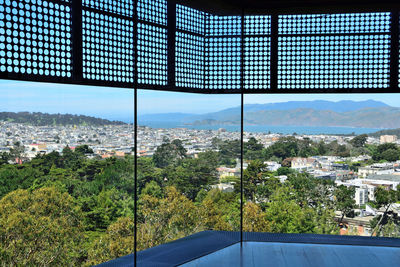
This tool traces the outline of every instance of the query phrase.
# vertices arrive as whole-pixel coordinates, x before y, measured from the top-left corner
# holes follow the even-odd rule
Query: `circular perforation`
[[[133,0],[83,0],[82,2],[84,6],[96,9],[97,10],[105,11],[113,13],[131,17],[134,15],[135,1]]]
[[[5,0],[0,0],[0,72],[5,72],[6,70],[6,36],[5,13]]]
[[[139,19],[146,21],[151,22],[162,25],[167,25],[167,0],[138,0],[138,15]]]
[[[220,37],[218,38],[208,38],[208,42],[206,44],[206,84],[206,89],[240,89],[240,55],[241,53],[240,38],[232,37]]]
[[[138,25],[138,72],[139,77],[138,82],[141,84],[166,85],[168,80],[167,71],[167,31],[162,28],[140,23]]]
[[[245,37],[244,62],[244,89],[270,89],[270,37]]]
[[[317,36],[279,37],[279,44],[278,87],[285,89],[297,89],[306,88],[310,89],[319,88],[387,88],[389,83],[390,39],[390,35],[360,35],[356,36]]]
[[[241,17],[237,16],[209,16],[208,18],[207,35],[212,36],[220,36],[233,35],[240,36],[241,34]]]
[[[279,16],[279,34],[318,34],[341,33],[367,33],[390,32],[390,13],[353,13],[351,14],[318,14],[296,15],[283,15]]]
[[[269,16],[245,16],[245,29],[244,31],[245,35],[269,35],[270,33],[270,27],[271,17]]]
[[[194,9],[180,5],[177,5],[176,12],[176,25],[177,29],[184,30],[189,32],[196,33],[204,35],[205,23],[205,16],[204,12]]]
[[[204,87],[204,37],[200,37],[188,34],[177,32],[176,39],[176,85],[182,87],[196,88],[200,88],[200,89]]]
[[[0,32],[1,62],[1,71],[13,72],[18,74],[39,75],[62,77],[71,77],[71,21],[70,8],[67,4],[61,3],[56,3],[39,0],[11,1],[6,1],[2,0],[2,29]]]
[[[83,20],[83,28],[82,32],[83,38],[83,77],[87,79],[132,83],[134,78],[134,49],[133,45],[134,35],[134,25],[133,21],[123,19],[104,15],[88,11],[84,11]]]

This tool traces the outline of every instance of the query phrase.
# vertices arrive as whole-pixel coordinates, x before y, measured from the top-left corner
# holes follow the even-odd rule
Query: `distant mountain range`
[[[400,137],[400,128],[396,128],[398,129],[387,129],[383,130],[368,134],[370,136],[374,137],[378,137],[382,135],[396,135],[399,139]]]
[[[246,104],[244,107],[245,116],[244,117],[245,124],[250,125],[292,126],[333,126],[354,127],[377,128],[400,128],[400,108],[390,106],[382,102],[372,100],[360,101],[354,101],[346,100],[337,102],[317,100],[315,101],[294,101],[278,103],[258,104]],[[139,123],[154,121],[170,121],[179,122],[183,124],[202,125],[235,125],[240,124],[240,107],[234,107],[216,112],[198,115],[181,113],[169,113],[144,115],[139,117]]]
[[[24,123],[33,125],[38,126],[49,126],[64,125],[62,126],[71,125],[86,125],[90,126],[113,125],[122,125],[126,123],[119,121],[112,121],[104,119],[87,116],[83,115],[61,114],[52,114],[37,112],[29,113],[31,112],[17,112],[19,113],[11,112],[0,112],[0,121],[5,121],[19,123]]]
[[[334,126],[372,128],[382,128],[389,129],[400,128],[400,108],[396,107],[392,107],[382,102],[372,100],[362,101],[351,101],[347,100],[337,102],[317,100],[315,101],[294,101],[278,103],[260,104],[246,104],[244,107],[245,114],[244,121],[246,125],[294,126]],[[174,113],[168,113],[150,114],[139,116],[139,124],[145,125],[148,122],[172,122],[189,125],[240,125],[240,107],[233,107],[216,112],[204,114]],[[0,112],[0,121],[7,121],[41,126],[50,125],[121,125],[126,123],[119,121],[114,121],[82,115],[62,114],[52,114],[36,112],[32,113],[28,112]]]

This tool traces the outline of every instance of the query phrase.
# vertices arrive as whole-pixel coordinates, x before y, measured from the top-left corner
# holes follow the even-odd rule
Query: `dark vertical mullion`
[[[176,0],[168,0],[167,5],[167,25],[168,33],[167,31],[168,37],[167,41],[168,47],[168,63],[167,67],[168,71],[168,87],[173,89],[176,85],[175,80],[176,82],[176,63],[175,65],[176,57],[175,59],[176,50],[175,52],[176,46]]]
[[[137,178],[137,141],[138,121],[137,123],[138,118],[137,105],[138,75],[139,71],[138,70],[138,9],[138,4],[137,4],[139,0],[135,0],[134,3],[134,11],[133,15],[134,19],[134,29],[133,44],[134,62],[135,60],[134,67],[134,266],[137,267],[137,209],[138,195],[137,188],[138,190],[137,183],[138,183]]]
[[[241,99],[241,141],[240,139],[241,145],[241,157],[240,161],[241,167],[240,174],[241,188],[240,192],[241,196],[240,209],[240,240],[241,246],[243,243],[243,209],[244,205],[243,204],[244,198],[243,177],[244,145],[244,125],[243,127],[244,119],[244,64],[244,27],[245,19],[244,14],[244,10],[242,7],[241,18],[241,42],[240,73],[240,77]]]
[[[138,265],[137,264],[137,204],[138,200],[137,183],[137,172],[138,174],[137,167],[137,137],[138,125],[137,120],[138,116],[137,107],[137,82],[135,82],[134,93],[134,266]]]
[[[82,21],[82,0],[72,0],[71,7],[72,29],[71,34],[72,32],[72,78],[74,82],[81,82],[83,78],[83,49],[82,26],[83,28]]]
[[[7,8],[7,4],[5,1],[4,6],[4,11],[3,9],[4,18],[3,16],[4,30],[4,34],[5,40],[4,38],[5,52],[5,57],[4,55],[5,63],[5,70],[4,72],[0,72],[0,78],[3,79],[7,79],[9,70],[8,72],[9,67],[8,62],[9,58],[8,54],[12,52],[9,51],[9,46],[11,45],[9,42],[9,30],[11,33],[11,29],[8,29],[7,24],[7,11],[6,13]]]
[[[396,10],[391,12],[391,35],[390,68],[390,89],[394,91],[398,92],[399,86],[399,48],[400,50],[399,43],[399,14],[398,10]]]
[[[207,38],[208,30],[208,21],[209,17],[208,13],[205,13],[204,16],[204,37],[203,56],[203,89],[207,89],[206,86],[207,83],[206,82],[207,76],[206,78],[207,67],[208,61],[207,52],[208,36]]]
[[[270,66],[270,87],[271,91],[277,91],[278,89],[278,37],[279,39],[278,32],[278,15],[272,15],[271,18],[271,37]]]

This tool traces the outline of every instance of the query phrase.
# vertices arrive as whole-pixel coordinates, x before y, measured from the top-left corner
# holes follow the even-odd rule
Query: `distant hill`
[[[253,112],[245,112],[244,119],[245,124],[250,125],[292,126],[336,126],[351,127],[374,128],[400,128],[400,108],[388,107],[382,107],[380,108],[365,108],[355,111],[341,112],[336,112],[329,110],[317,110],[310,108],[301,108],[289,110],[264,110]],[[222,125],[227,124],[225,125],[240,124],[240,114],[227,116],[224,119],[218,120]],[[214,119],[213,124],[218,124],[215,118],[207,118],[207,120],[197,120],[193,123],[199,125],[201,124],[206,125],[208,120]]]
[[[400,128],[400,108],[390,106],[382,102],[372,100],[360,101],[356,101],[346,100],[337,102],[317,100],[315,101],[294,101],[278,103],[258,104],[248,104],[244,106],[245,117],[244,115],[245,124],[250,125],[292,126],[335,126],[352,127],[375,128]],[[142,117],[143,121],[172,121],[184,124],[201,125],[235,125],[240,124],[240,107],[234,107],[216,112],[198,115],[185,114],[179,113],[154,114],[146,115],[146,120]]]
[[[270,110],[245,113],[245,123],[250,124],[278,125],[299,126],[339,126],[352,127],[375,128],[400,128],[400,108],[388,107],[381,107],[379,108],[365,108],[353,111],[341,112],[337,112],[329,110],[317,110],[310,108],[301,108],[290,110]],[[231,117],[228,121],[232,121]]]
[[[274,110],[281,110],[306,109],[308,108],[316,110],[328,110],[336,112],[344,112],[353,111],[365,108],[370,108],[391,107],[384,103],[375,100],[357,101],[345,100],[336,102],[320,100],[313,101],[292,101],[276,103],[256,104],[245,104],[244,109],[245,113],[252,112]],[[185,113],[169,113],[147,114],[138,117],[139,122],[152,122],[156,121],[171,122],[190,123],[194,121],[210,120],[217,121],[226,121],[236,117],[236,116],[240,116],[240,106],[226,109],[216,112],[198,115]]]
[[[313,101],[293,101],[276,103],[258,104],[244,104],[244,112],[247,114],[259,112],[263,112],[268,113],[268,111],[288,111],[300,109],[300,110],[307,109],[312,109],[316,111],[330,111],[338,113],[349,112],[367,108],[378,108],[391,107],[384,103],[375,100],[357,101],[345,100],[336,102],[320,100]],[[185,117],[182,122],[209,120],[209,119],[220,121],[233,121],[235,117],[240,116],[240,105],[239,107],[229,108],[216,112],[188,117]]]
[[[358,101],[344,100],[336,102],[331,101],[319,100],[312,101],[293,101],[276,103],[260,104],[249,104],[244,106],[245,112],[252,112],[262,110],[289,110],[303,108],[311,108],[315,110],[328,110],[336,112],[346,112],[353,111],[365,108],[369,108],[390,107],[390,106],[382,102],[373,100]]]
[[[244,112],[252,112],[268,110],[282,110],[305,109],[310,108],[316,110],[328,110],[336,112],[344,112],[353,111],[365,108],[369,108],[390,107],[390,106],[382,102],[373,100],[357,101],[346,100],[335,102],[331,101],[319,100],[312,101],[292,101],[275,103],[257,104],[244,104]],[[229,115],[240,114],[240,106],[220,111],[212,114],[217,117],[222,115],[224,116]],[[215,116],[214,119],[218,119]]]
[[[122,125],[126,123],[119,121],[112,121],[104,119],[87,116],[83,115],[61,114],[52,114],[37,112],[29,113],[31,112],[17,112],[19,113],[11,112],[0,112],[0,121],[5,121],[19,123],[24,123],[33,125],[38,126],[49,126],[64,125],[62,126],[71,125],[86,125],[90,126],[113,125]]]
[[[382,135],[396,135],[399,139],[400,137],[400,128],[396,128],[398,129],[389,129],[383,130],[373,133],[367,134],[370,136],[374,137],[378,137]]]

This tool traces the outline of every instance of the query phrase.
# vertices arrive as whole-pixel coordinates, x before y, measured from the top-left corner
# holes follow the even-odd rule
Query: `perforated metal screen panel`
[[[1,21],[0,26],[0,42],[1,50],[0,71],[22,75],[52,76],[55,77],[71,77],[71,21],[70,6],[65,2],[54,3],[54,2],[34,0],[16,1],[0,0]]]
[[[167,25],[167,0],[137,0],[138,2],[138,8],[137,10],[139,19],[144,21],[162,25]]]
[[[372,13],[368,14],[327,14],[279,16],[279,30],[278,87],[284,89],[342,88],[388,88],[390,79],[390,13]]]
[[[244,44],[244,89],[250,89],[263,90],[270,89],[270,75],[271,31],[271,16],[246,16],[245,18],[244,37],[245,35]]]
[[[240,79],[241,75],[240,71],[241,63],[241,18],[237,16],[231,16],[225,17],[208,15],[206,23],[206,51],[205,55],[206,61],[205,73],[206,77],[205,82],[205,88],[212,90],[231,90],[233,89],[240,90]]]
[[[204,89],[204,37],[188,34],[180,32],[177,32],[176,39],[176,85],[180,87],[186,87]]]
[[[185,31],[203,36],[204,36],[205,32],[205,23],[206,15],[204,12],[196,10],[195,9],[180,5],[176,5],[176,26],[177,30]]]
[[[96,13],[89,11],[83,11],[83,18],[82,32],[83,40],[83,78],[88,79],[106,81],[113,81],[127,83],[133,83],[135,62],[134,59],[134,21],[123,19]]]
[[[138,81],[140,84],[157,85],[166,85],[168,80],[167,73],[167,30],[160,27],[139,23],[138,26],[138,74]]]
[[[205,74],[205,21],[206,17],[205,13],[194,9],[179,5],[177,5],[176,12],[176,58],[175,56],[176,64],[176,85],[179,87],[187,87],[195,89],[204,89]]]
[[[95,10],[108,12],[133,18],[133,17],[135,13],[135,1],[129,0],[82,0],[82,2],[83,6],[95,9]]]
[[[242,29],[242,16],[218,16],[163,0],[120,0],[116,1],[102,0],[0,0],[0,78],[53,82],[146,88],[153,89],[213,93],[249,93],[334,92],[397,92],[400,84],[399,65],[399,11],[367,13],[281,15],[277,14],[245,15]]]

